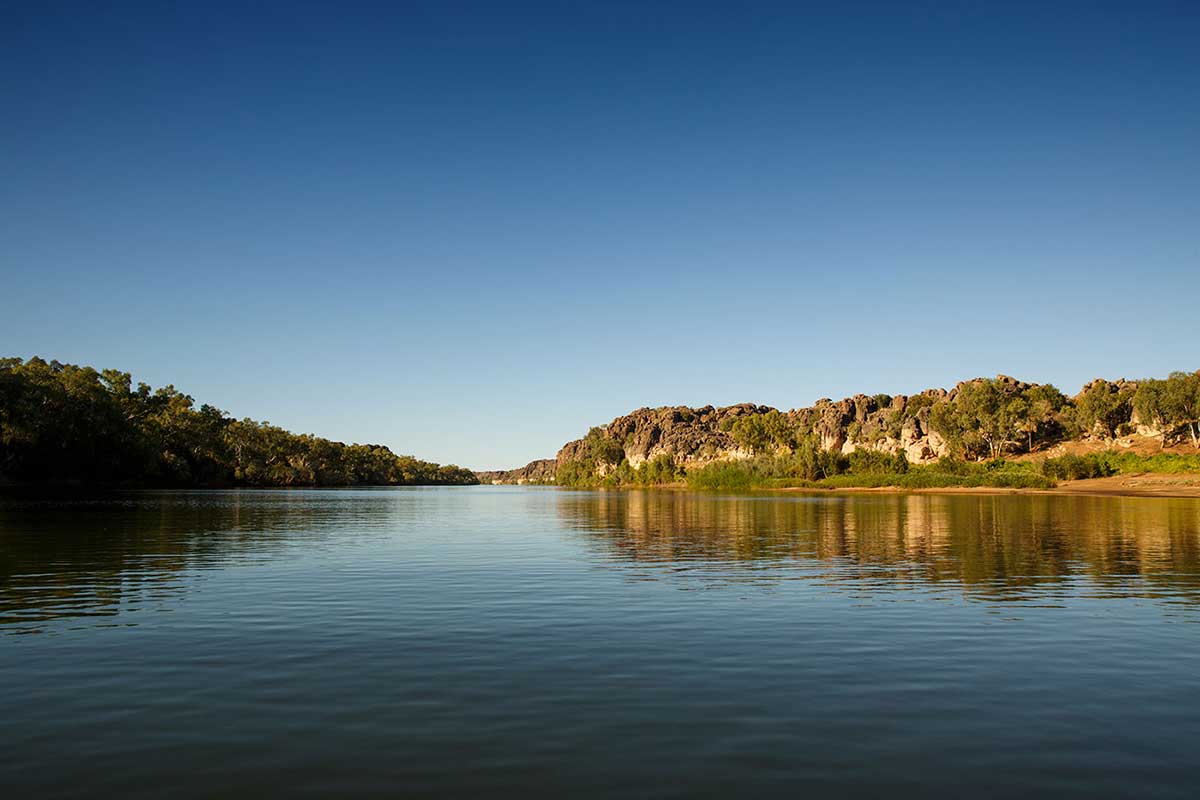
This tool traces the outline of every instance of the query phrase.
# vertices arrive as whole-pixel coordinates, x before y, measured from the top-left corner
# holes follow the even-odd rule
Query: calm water
[[[1200,500],[1003,496],[729,497],[668,492],[596,493],[505,487],[433,489],[129,493],[79,500],[11,496],[0,500],[0,783],[5,797],[605,796],[676,797],[782,794],[802,796],[1196,797],[1200,772]]]

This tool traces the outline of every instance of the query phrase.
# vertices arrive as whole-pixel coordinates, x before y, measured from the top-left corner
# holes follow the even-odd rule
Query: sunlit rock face
[[[501,483],[552,483],[557,469],[567,464],[589,463],[599,477],[613,472],[623,460],[634,470],[662,456],[670,456],[676,465],[692,469],[718,460],[747,459],[756,454],[738,441],[730,429],[742,418],[781,413],[791,429],[810,432],[824,451],[848,454],[862,449],[904,455],[911,464],[927,464],[952,454],[950,443],[931,426],[932,407],[943,401],[954,401],[967,386],[985,381],[977,378],[959,383],[950,389],[929,389],[914,395],[861,394],[835,401],[824,397],[811,406],[780,412],[771,407],[746,403],[725,407],[673,407],[641,408],[594,429],[589,436],[566,443],[553,459],[544,459],[515,470],[479,474],[481,481]],[[1140,420],[1126,401],[1119,433],[1127,437],[1156,437],[1162,435],[1151,420]],[[1072,402],[1077,403],[1088,391],[1101,391],[1114,397],[1131,398],[1138,384],[1122,379],[1113,382],[1097,379],[1085,385]],[[1016,395],[1039,386],[1000,374],[992,382],[1003,395]],[[1083,434],[1083,439],[1111,442],[1112,433],[1099,427]]]
[[[498,485],[503,484],[538,484],[554,482],[557,463],[555,459],[539,459],[519,468],[508,470],[480,471],[476,473],[481,483]]]
[[[643,408],[615,419],[604,428],[605,435],[621,445],[625,457],[634,468],[661,455],[669,455],[683,465],[697,465],[720,459],[750,457],[750,453],[739,447],[728,432],[729,423],[741,417],[767,413],[771,408],[748,403],[722,408],[707,406],[700,408],[679,407]],[[563,448],[569,454],[572,443]],[[560,450],[559,461],[563,460],[564,453]]]

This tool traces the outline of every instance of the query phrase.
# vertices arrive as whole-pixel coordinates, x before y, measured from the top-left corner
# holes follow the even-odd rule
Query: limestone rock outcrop
[[[516,470],[478,473],[481,482],[506,483],[552,483],[563,465],[585,463],[601,476],[625,462],[635,470],[661,456],[670,456],[676,466],[689,469],[715,461],[750,458],[756,454],[738,441],[732,430],[741,418],[769,415],[776,425],[782,415],[788,429],[814,437],[824,451],[848,454],[860,449],[901,454],[912,464],[930,463],[951,454],[951,446],[930,424],[934,407],[944,401],[954,401],[967,385],[987,382],[1003,396],[1014,396],[1039,387],[1003,374],[990,381],[980,378],[960,382],[951,389],[929,389],[914,395],[861,394],[835,401],[824,397],[808,407],[782,412],[767,406],[746,403],[730,406],[641,408],[592,430],[589,436],[566,443],[553,459],[543,459]],[[1114,382],[1096,379],[1067,403],[1078,408],[1086,399],[1105,410],[1104,422],[1082,436],[1107,439],[1122,434],[1158,435],[1151,422],[1137,419],[1130,400],[1138,383],[1122,379]],[[1058,420],[1047,414],[1041,422],[1062,431]],[[1019,447],[1021,442],[1004,442]]]
[[[538,459],[522,467],[510,470],[476,471],[476,475],[482,484],[533,484],[554,483],[557,466],[557,459]]]

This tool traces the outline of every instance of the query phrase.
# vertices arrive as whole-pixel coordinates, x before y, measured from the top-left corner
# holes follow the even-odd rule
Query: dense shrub
[[[1116,474],[1119,470],[1112,465],[1111,459],[1104,455],[1090,454],[1086,455],[1067,455],[1042,461],[1039,466],[1041,474],[1048,478],[1055,480],[1072,480],[1102,477]]]

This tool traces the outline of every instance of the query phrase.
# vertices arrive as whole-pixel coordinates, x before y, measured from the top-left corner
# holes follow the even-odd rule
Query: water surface
[[[10,797],[572,796],[712,797],[774,793],[832,797],[1071,796],[1193,797],[1200,778],[1200,501],[1109,497],[926,495],[717,496],[676,492],[583,492],[513,487],[121,493],[82,498],[12,495],[0,499],[0,781]]]

